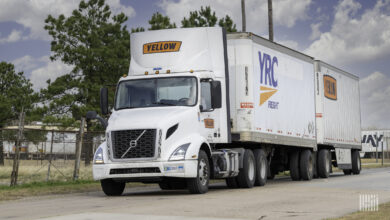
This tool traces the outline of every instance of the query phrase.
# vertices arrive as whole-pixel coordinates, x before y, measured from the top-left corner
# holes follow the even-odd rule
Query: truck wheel
[[[318,154],[318,161],[317,165],[318,169],[318,173],[319,177],[323,178],[327,178],[329,177],[330,169],[330,164],[329,151],[326,149],[321,149]]]
[[[207,192],[208,191],[208,187],[210,176],[210,169],[208,157],[206,153],[202,150],[199,151],[198,164],[198,173],[196,178],[193,178],[187,179],[187,185],[190,192],[190,193],[195,194],[202,194]]]
[[[345,175],[351,175],[352,171],[351,169],[344,169],[343,172]]]
[[[290,154],[290,164],[289,162],[290,170],[290,174],[291,178],[293,181],[297,181],[300,180],[299,162],[299,156],[300,152],[297,150]]]
[[[311,180],[313,177],[313,161],[312,152],[308,149],[306,149],[300,152],[300,175],[303,180]]]
[[[126,183],[124,182],[117,182],[111,179],[105,179],[101,180],[101,186],[104,193],[108,196],[119,196],[123,193],[125,186]]]
[[[352,173],[356,175],[360,174],[361,168],[361,163],[359,151],[352,151]]]
[[[253,153],[251,149],[246,149],[244,153],[243,160],[243,168],[241,169],[237,178],[238,184],[241,188],[251,188],[254,186],[256,173],[256,163],[255,158]]]
[[[235,177],[231,178],[227,178],[225,179],[227,187],[230,188],[238,188],[239,186],[237,180],[237,178]]]
[[[253,185],[258,186],[263,186],[266,184],[267,180],[268,166],[268,162],[265,151],[262,149],[257,149],[253,151],[255,159],[256,165],[256,169],[255,184]]]

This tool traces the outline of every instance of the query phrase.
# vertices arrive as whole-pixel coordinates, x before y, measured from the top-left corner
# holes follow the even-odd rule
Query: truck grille
[[[122,159],[145,158],[151,158],[155,156],[155,147],[156,129],[141,129],[137,130],[130,130],[112,131],[112,141],[113,155],[114,159]]]

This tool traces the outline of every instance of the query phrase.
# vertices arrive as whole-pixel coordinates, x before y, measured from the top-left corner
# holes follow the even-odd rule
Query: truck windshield
[[[115,109],[135,108],[163,106],[192,106],[196,104],[197,94],[197,81],[195,77],[169,77],[165,78],[160,78],[144,79],[123,81],[119,83],[116,94]]]

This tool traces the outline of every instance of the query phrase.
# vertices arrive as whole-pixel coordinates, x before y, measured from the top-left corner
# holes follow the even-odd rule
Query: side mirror
[[[86,118],[89,119],[96,119],[97,115],[97,112],[95,111],[88,111],[86,114]]]
[[[104,87],[100,89],[100,106],[102,115],[107,115],[108,113],[108,89]]]
[[[213,109],[221,108],[222,106],[222,99],[221,82],[219,81],[211,81],[211,104]]]
[[[99,121],[105,129],[107,126],[108,125],[106,120],[99,115],[98,115],[96,111],[88,111],[86,115],[86,118],[91,120],[94,119],[100,120]]]

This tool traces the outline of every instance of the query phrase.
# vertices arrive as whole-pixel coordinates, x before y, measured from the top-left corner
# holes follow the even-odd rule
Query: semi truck
[[[186,189],[195,194],[207,193],[211,179],[225,179],[227,186],[233,188],[250,188],[254,186],[262,186],[280,172],[289,171],[292,180],[310,180],[317,177],[327,178],[332,171],[332,165],[343,170],[345,174],[359,174],[361,169],[359,153],[361,148],[359,88],[358,77],[302,53],[250,33],[226,33],[224,29],[215,27],[159,30],[131,34],[131,60],[128,74],[120,78],[116,88],[114,105],[109,112],[107,87],[100,90],[101,113],[109,117],[108,121],[93,111],[87,112],[87,118],[99,120],[106,129],[106,141],[99,146],[94,155],[93,176],[95,180],[100,180],[103,192],[109,196],[122,195],[126,182],[158,183],[161,189]]]

